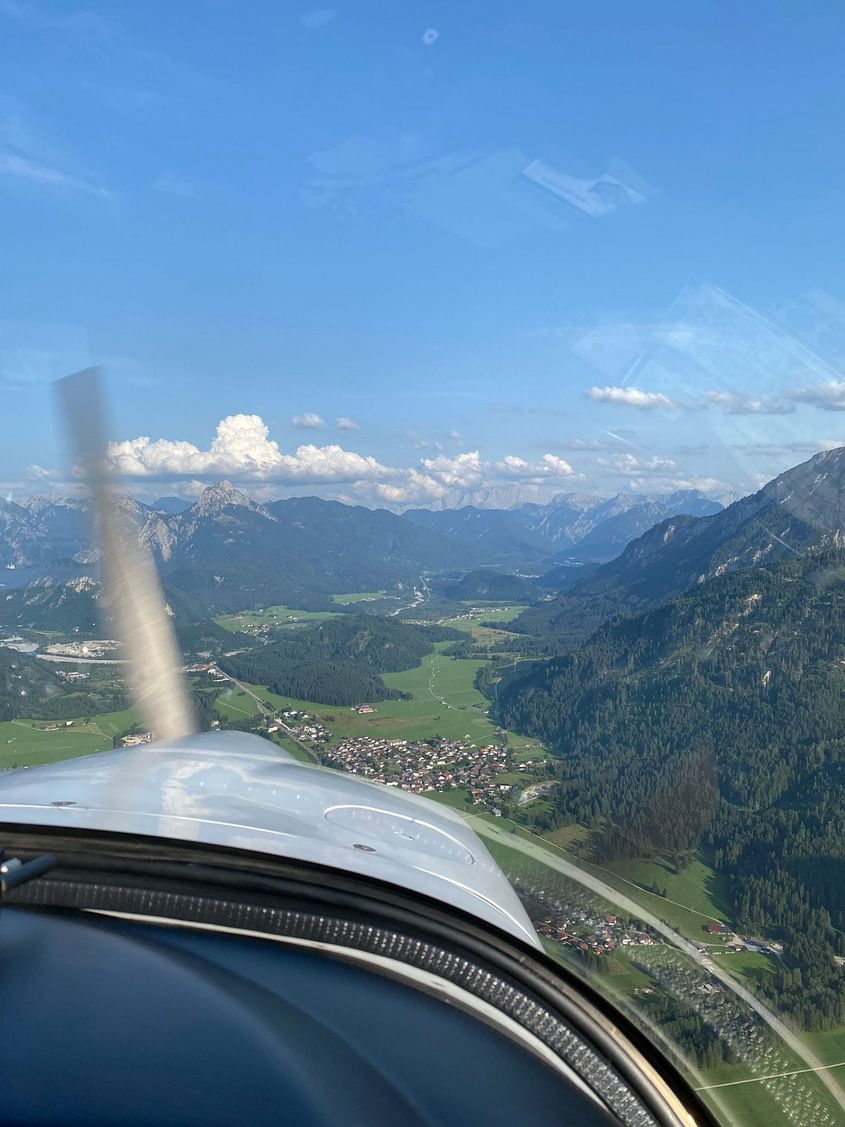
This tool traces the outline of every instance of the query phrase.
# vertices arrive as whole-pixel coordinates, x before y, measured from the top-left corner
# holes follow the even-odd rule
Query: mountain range
[[[116,501],[132,533],[149,546],[157,562],[172,609],[194,619],[252,606],[284,603],[306,609],[327,609],[336,593],[412,586],[422,572],[462,571],[505,562],[546,573],[561,553],[570,553],[576,544],[588,559],[594,551],[604,558],[655,520],[671,512],[712,510],[718,506],[697,494],[676,494],[666,498],[619,497],[607,500],[565,494],[546,505],[527,504],[510,510],[467,509],[397,514],[308,497],[259,504],[226,481],[207,487],[191,505],[166,496],[151,505],[121,495]],[[0,607],[7,622],[58,623],[60,628],[90,628],[98,556],[91,546],[89,505],[85,500],[39,495],[19,504],[0,501],[0,560],[8,596]]]
[[[587,636],[604,620],[622,612],[631,613],[659,605],[714,576],[732,571],[794,557],[809,549],[839,543],[845,535],[845,447],[820,453],[777,477],[754,494],[741,499],[715,514],[696,517],[681,514],[662,521],[628,544],[618,557],[598,568],[557,599],[526,611],[515,628],[579,640]]]
[[[132,533],[149,546],[157,562],[171,608],[193,618],[253,606],[285,603],[304,609],[328,609],[333,593],[412,586],[423,570],[465,569],[481,562],[477,551],[386,512],[312,498],[297,498],[259,505],[225,481],[207,488],[184,512],[166,513],[126,497],[117,500]],[[91,578],[97,575],[97,556],[90,546],[90,513],[86,501],[37,496],[21,506],[4,502],[0,508],[0,559],[9,592],[0,607],[8,621],[42,622],[59,613],[65,629],[74,613],[87,623],[91,616]]]
[[[403,513],[403,519],[480,549],[488,563],[536,565],[568,557],[580,561],[606,561],[618,555],[628,543],[665,518],[681,514],[704,516],[718,513],[723,507],[694,489],[656,496],[621,494],[608,498],[575,493],[560,493],[547,503],[525,503],[506,508],[484,508],[472,505],[438,510],[412,509]]]

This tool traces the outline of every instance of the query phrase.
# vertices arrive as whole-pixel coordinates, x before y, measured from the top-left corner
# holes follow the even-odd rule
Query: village
[[[556,897],[553,901],[545,889],[527,885],[518,880],[513,880],[514,885],[538,933],[548,939],[586,954],[591,953],[597,956],[607,955],[619,948],[654,946],[661,941],[635,921],[628,921],[617,915],[601,910],[582,889],[572,889],[564,902]]]
[[[470,802],[483,805],[498,813],[496,801],[512,790],[511,784],[496,783],[496,776],[511,769],[511,757],[509,751],[498,744],[479,747],[462,742],[436,738],[422,741],[395,740],[367,737],[345,738],[325,751],[322,757],[325,764],[384,784],[417,793],[432,791],[441,792],[454,788],[465,788]]]

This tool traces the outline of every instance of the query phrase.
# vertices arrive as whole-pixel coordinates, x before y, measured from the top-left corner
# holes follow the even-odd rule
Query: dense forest
[[[299,699],[344,706],[362,702],[402,697],[401,693],[386,687],[380,675],[389,672],[398,672],[418,666],[437,641],[462,638],[460,631],[434,626],[424,627],[407,625],[394,618],[351,615],[325,621],[318,626],[278,637],[268,645],[221,659],[220,666],[226,673],[248,682],[266,685],[271,691]]]
[[[516,603],[529,603],[543,594],[533,581],[520,575],[488,569],[478,569],[469,572],[459,581],[440,584],[436,587],[445,598],[460,601],[474,600],[483,601],[510,601]]]
[[[769,988],[782,1006],[809,1028],[822,1028],[845,1019],[845,986],[833,956],[845,952],[845,704],[845,550],[833,547],[764,568],[758,567],[714,578],[662,608],[604,625],[575,653],[515,671],[498,690],[501,723],[541,737],[558,749],[555,821],[577,820],[592,827],[595,853],[603,858],[668,854],[680,863],[702,845],[731,880],[737,922],[746,929],[778,931],[786,941],[783,968]]]

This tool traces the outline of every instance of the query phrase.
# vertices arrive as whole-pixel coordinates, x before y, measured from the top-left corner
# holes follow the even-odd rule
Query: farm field
[[[257,715],[259,711],[257,703],[250,695],[235,687],[228,687],[217,698],[214,705],[215,709],[220,716],[229,719],[245,719]]]
[[[219,616],[215,620],[221,627],[232,632],[247,632],[266,626],[273,628],[280,628],[308,622],[321,621],[334,617],[343,612],[301,610],[282,605],[278,605],[259,611],[243,611],[239,613]]]
[[[496,729],[484,712],[489,702],[472,686],[475,672],[482,663],[446,658],[437,653],[426,656],[419,667],[399,673],[385,674],[384,681],[388,686],[412,694],[412,700],[375,701],[375,713],[361,716],[348,708],[321,704],[275,695],[258,686],[249,686],[276,707],[301,709],[323,720],[337,738],[364,735],[389,738],[423,739],[439,735],[448,738],[462,738],[469,734],[471,742],[486,742],[493,739]]]
[[[730,907],[726,883],[721,875],[700,860],[695,860],[678,874],[668,863],[661,860],[634,860],[630,861],[609,862],[606,868],[619,876],[644,886],[654,885],[665,891],[668,898],[679,902],[713,920],[727,922],[730,918]]]
[[[411,700],[374,701],[375,713],[360,715],[349,708],[322,704],[273,694],[260,685],[248,686],[277,709],[291,708],[305,711],[323,721],[337,739],[358,736],[366,736],[402,739],[425,739],[439,736],[451,739],[462,739],[467,736],[472,743],[482,744],[496,740],[497,727],[485,713],[490,703],[473,685],[476,672],[485,662],[450,658],[437,651],[425,657],[421,665],[410,670],[383,675],[386,686],[411,694]],[[509,744],[517,759],[529,760],[543,754],[540,742],[529,737],[509,735]],[[440,650],[450,643],[437,643]]]
[[[87,722],[83,719],[76,720],[72,727],[62,727],[57,731],[49,732],[41,730],[35,725],[44,725],[50,721],[16,720],[0,723],[0,769],[13,767],[36,766],[111,748],[113,735],[130,727],[135,721],[131,709],[90,717]]]

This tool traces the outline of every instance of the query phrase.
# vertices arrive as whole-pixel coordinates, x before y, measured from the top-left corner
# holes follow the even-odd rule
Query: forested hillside
[[[700,844],[711,850],[716,866],[730,876],[737,918],[748,928],[780,929],[787,940],[784,969],[773,986],[782,1003],[811,1028],[845,1019],[842,975],[832,956],[845,950],[845,673],[845,549],[831,548],[782,562],[716,577],[662,608],[605,625],[578,652],[531,668],[525,677],[514,676],[499,689],[500,721],[550,741],[559,751],[557,817],[593,826],[596,856],[608,858],[668,853],[680,863]]]
[[[9,720],[21,717],[34,717],[44,720],[59,720],[96,715],[101,712],[117,711],[128,706],[124,692],[113,685],[91,684],[82,690],[69,684],[49,665],[33,657],[0,647],[0,720]]]
[[[621,613],[634,613],[663,604],[705,580],[726,572],[778,562],[809,550],[841,542],[845,518],[845,447],[822,452],[779,476],[753,495],[747,496],[714,515],[700,516],[678,515],[657,524],[627,546],[621,555],[569,589],[558,599],[528,610],[512,627],[531,633],[553,633],[575,646],[588,637],[603,622]]]
[[[469,600],[488,601],[511,601],[517,603],[529,603],[540,597],[543,592],[529,579],[519,575],[499,572],[488,569],[479,569],[467,573],[460,581],[438,585],[438,590],[446,598],[461,601]]]

